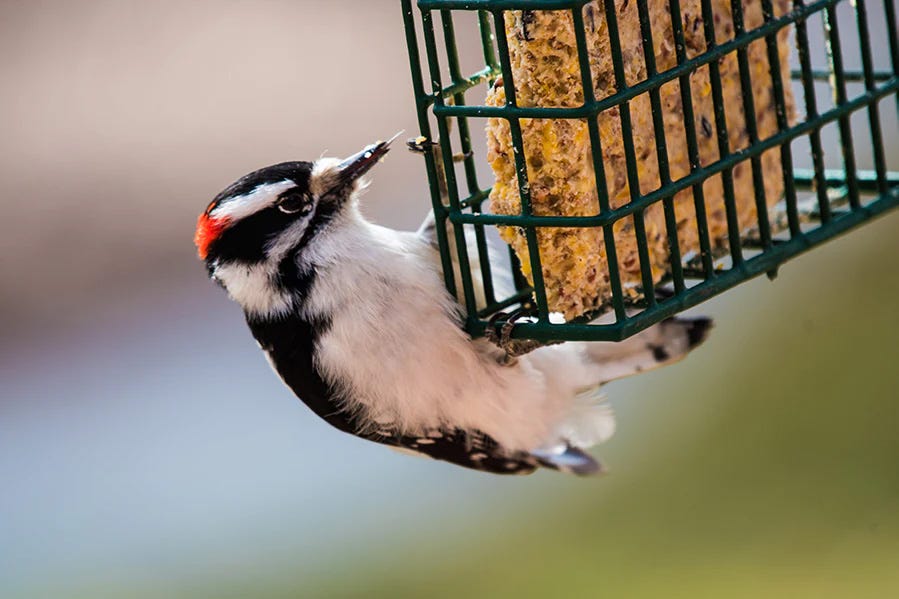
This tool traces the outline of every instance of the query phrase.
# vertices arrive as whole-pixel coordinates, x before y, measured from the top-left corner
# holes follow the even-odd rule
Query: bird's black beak
[[[345,186],[351,184],[365,174],[387,154],[390,144],[403,132],[400,132],[390,139],[386,141],[379,141],[366,147],[359,152],[343,160],[338,166],[340,186]]]

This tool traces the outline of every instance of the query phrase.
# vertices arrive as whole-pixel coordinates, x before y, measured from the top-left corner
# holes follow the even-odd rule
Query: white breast
[[[362,412],[373,425],[408,434],[422,434],[429,428],[455,426],[483,431],[510,449],[531,450],[553,441],[552,433],[567,416],[576,387],[587,384],[582,376],[547,375],[540,366],[539,352],[519,361],[515,368],[498,365],[493,347],[482,341],[472,342],[460,326],[454,302],[446,292],[440,277],[436,251],[414,235],[377,227],[360,219],[352,225],[335,228],[327,242],[317,244],[313,256],[319,271],[305,309],[312,315],[331,315],[331,328],[320,340],[316,354],[318,368],[326,379],[341,386],[345,407]],[[551,363],[580,358],[554,351]]]
[[[224,284],[230,296],[242,306],[247,312],[263,315],[276,315],[288,312],[292,306],[292,297],[272,284],[273,278],[272,266],[268,263],[249,264],[232,262],[221,265],[215,265],[213,276]]]

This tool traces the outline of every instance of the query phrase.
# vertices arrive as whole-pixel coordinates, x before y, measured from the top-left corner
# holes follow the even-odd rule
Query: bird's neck
[[[283,288],[279,281],[278,265],[267,262],[250,263],[231,262],[214,266],[213,277],[226,289],[228,293],[248,314],[263,317],[277,317],[288,313],[294,308],[294,299],[291,294]]]
[[[247,322],[254,337],[267,356],[271,365],[286,385],[315,413],[335,427],[346,432],[355,433],[358,427],[353,415],[345,412],[338,401],[333,386],[326,382],[317,368],[313,357],[318,339],[328,330],[330,323],[323,320],[307,320],[294,313],[276,318],[261,318],[247,314]]]
[[[227,291],[231,298],[241,305],[248,317],[263,320],[277,320],[292,314],[302,313],[304,304],[319,273],[349,261],[357,260],[371,244],[366,238],[366,230],[369,225],[361,216],[350,215],[343,222],[322,231],[308,244],[286,249],[276,255],[267,255],[265,260],[250,263],[244,262],[227,262],[213,265],[212,275]]]

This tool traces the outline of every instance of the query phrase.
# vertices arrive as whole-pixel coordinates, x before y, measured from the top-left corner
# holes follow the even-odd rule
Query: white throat
[[[213,276],[223,284],[231,298],[240,304],[247,313],[262,317],[268,316],[275,317],[288,313],[294,305],[294,299],[292,295],[279,287],[274,281],[277,274],[277,265],[269,262],[255,264],[231,263],[220,265],[214,265]]]

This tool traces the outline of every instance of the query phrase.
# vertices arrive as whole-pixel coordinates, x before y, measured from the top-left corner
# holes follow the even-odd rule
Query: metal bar
[[[488,85],[492,86],[500,72],[500,68],[496,54],[493,29],[490,22],[490,13],[481,9],[478,13],[478,23],[484,60],[487,67],[483,70],[490,74],[487,79]],[[489,276],[485,276],[485,294],[488,304],[496,302],[492,273],[488,270]],[[480,212],[483,201],[489,197],[489,189],[488,192],[478,192],[484,196],[476,198],[479,194],[474,194],[466,201],[475,211]],[[477,227],[476,232],[479,251],[489,257],[490,253],[486,243],[483,227]],[[515,257],[512,263],[514,284],[519,288],[519,279],[524,279],[520,271],[520,264]],[[509,252],[514,255],[514,251],[510,247]]]
[[[418,0],[419,7],[423,9],[483,10],[489,11],[493,13],[504,10],[519,9],[536,9],[549,10],[572,9],[586,4],[591,0]]]
[[[475,165],[473,160],[472,147],[467,118],[458,116],[458,129],[460,145],[464,158],[464,169],[467,188],[470,195],[480,192]],[[491,303],[495,300],[491,269],[485,234],[483,225],[475,225],[474,229],[480,269],[482,288],[486,303]],[[441,10],[441,18],[450,76],[454,83],[461,81],[463,77],[461,72],[451,11]],[[454,105],[465,105],[465,97],[463,91],[453,95]],[[455,165],[451,161],[446,167],[453,170]]]
[[[737,49],[737,55],[743,103],[744,119],[749,138],[750,147],[758,143],[759,139],[755,108],[755,104],[748,58],[748,45]],[[767,205],[760,154],[753,156],[750,160],[757,219],[761,237],[766,246],[770,244],[771,237],[767,214]],[[731,0],[731,10],[736,36],[745,33],[745,26],[743,21],[742,0]]]
[[[806,202],[801,211],[801,219],[804,224],[820,223],[820,214],[815,208]],[[772,231],[778,233],[788,229],[789,225],[781,210],[775,218],[772,224]],[[703,269],[691,266],[697,261],[695,257],[684,270],[688,277],[701,280],[705,279]],[[743,241],[743,247],[762,250],[764,246],[759,238],[753,237],[753,233],[749,231]],[[627,303],[628,307],[643,309],[647,308],[647,303],[639,298],[628,298]],[[866,171],[870,187],[875,190],[877,184],[876,172]],[[834,199],[832,204],[834,207],[848,204],[847,195]],[[727,257],[727,249],[715,248],[715,260]],[[833,171],[833,176],[838,178],[837,184],[844,182],[844,174],[840,171]],[[575,319],[571,322],[589,322],[593,318],[589,315]],[[594,315],[603,313],[608,307],[607,303],[593,312]],[[657,285],[662,285],[670,282],[670,277],[663,277]],[[837,210],[834,215],[841,216],[849,213],[849,211]],[[773,245],[783,245],[787,241],[774,239]],[[894,182],[899,182],[899,173],[895,173]]]
[[[783,80],[783,75],[781,71],[778,34],[772,34],[765,38],[770,77],[771,77],[778,131],[783,131],[789,127],[788,121]],[[792,178],[793,166],[791,145],[787,143],[780,146],[781,175],[784,187],[784,195],[789,225],[790,236],[795,237],[802,234],[800,226],[797,208],[797,196],[795,186]],[[764,22],[774,19],[774,14],[772,0],[761,0]]]
[[[496,77],[500,74],[500,67],[496,65],[491,65],[472,74],[461,81],[448,86],[441,91],[441,95],[445,98],[450,97],[460,92],[466,91]],[[845,81],[850,82],[865,82],[865,72],[853,70],[845,72]],[[811,80],[828,81],[831,74],[830,70],[814,69],[810,71]],[[891,78],[894,73],[887,71],[873,71],[873,77],[875,81],[883,81]],[[799,80],[802,76],[802,70],[791,70],[791,78]],[[433,103],[433,96],[428,96],[429,103]],[[668,73],[667,69],[661,73]]]
[[[802,209],[801,217],[804,224],[820,223],[820,213],[811,206],[805,205]],[[866,181],[866,186],[873,190],[877,188],[877,174],[872,171],[863,171],[860,180]],[[743,244],[745,248],[762,249],[763,246],[760,239],[752,237],[752,232],[748,232]],[[704,271],[688,265],[685,272],[689,278],[704,280]],[[777,232],[786,230],[789,226],[785,218],[775,218],[771,229]],[[833,178],[833,184],[840,185],[845,181],[844,172],[836,170],[830,171],[828,176]],[[571,322],[589,322],[597,314],[601,314],[608,309],[608,305],[604,305],[593,312],[594,316],[586,315]],[[647,307],[646,302],[638,298],[628,298],[627,303],[628,307],[643,309]],[[834,207],[848,204],[847,193],[840,198],[836,198],[833,203]],[[842,217],[851,213],[851,211],[838,210],[833,213],[836,217]],[[727,256],[726,250],[716,250],[716,260]],[[892,183],[899,184],[899,173],[892,173],[890,179]],[[788,242],[783,240],[774,240],[774,245],[782,245]],[[659,285],[669,282],[670,277],[663,277]],[[895,200],[899,200],[899,193],[894,193]],[[697,260],[693,259],[691,264]],[[690,293],[689,289],[686,293]]]
[[[466,209],[470,207],[475,208],[479,207],[489,196],[490,192],[490,188],[485,190],[480,190],[464,199],[460,200],[460,206],[462,209]]]
[[[820,227],[820,213],[817,209],[817,204],[810,200],[803,203],[798,215],[801,224],[808,225],[817,223]],[[841,194],[833,197],[831,202],[832,214],[840,216],[851,212],[846,210],[832,210],[848,205],[848,193],[845,186],[839,186],[831,189]],[[783,210],[779,210],[773,214],[772,231],[775,235],[788,230],[789,223]],[[765,248],[761,240],[757,235],[757,231],[745,231],[743,238],[743,247],[756,250],[764,250]],[[726,257],[726,253],[716,248],[714,258],[718,260]],[[694,271],[693,265],[695,259],[686,264],[688,272]],[[772,245],[781,245],[787,241],[774,239]],[[877,186],[876,173],[871,172],[875,176],[872,180],[872,188]],[[841,172],[841,182],[845,179]]]
[[[444,98],[448,98],[477,86],[486,81],[489,81],[496,78],[500,72],[499,67],[489,66],[463,79],[446,87],[441,91],[440,96]],[[429,96],[429,102],[433,103],[435,96]]]
[[[484,59],[487,68],[483,72],[487,72],[493,75],[487,78],[493,80],[500,73],[500,66],[497,60],[495,47],[493,30],[490,23],[490,13],[481,9],[478,13],[478,20]]]
[[[682,75],[679,80],[679,88],[684,119],[685,131],[691,172],[701,168],[701,160],[699,152],[695,117],[690,79],[690,75]],[[701,183],[697,183],[692,189],[694,210],[697,230],[700,246],[700,254],[707,279],[715,276],[712,258],[712,249],[709,233],[704,191]],[[681,19],[680,0],[670,0],[669,4],[677,65],[683,64],[687,60],[686,51],[686,42]],[[677,291],[677,278],[675,278],[675,291]]]
[[[842,54],[837,15],[835,6],[829,6],[824,12],[824,23],[827,36],[826,44],[828,57],[833,74],[833,86],[835,103],[839,106],[847,103],[847,97],[843,69]],[[850,195],[850,204],[853,209],[858,208],[860,204],[855,174],[856,167],[854,153],[851,124],[848,113],[841,116],[838,121],[844,167],[847,174],[847,183]]]
[[[893,76],[899,76],[899,27],[897,27],[896,6],[891,0],[884,0],[884,7],[887,35],[889,43],[891,64]],[[899,94],[897,94],[896,103],[897,117],[899,117]]]
[[[878,190],[878,175],[875,171],[867,170],[861,170],[856,172],[856,178],[861,192],[873,193]],[[844,185],[846,181],[845,174],[842,169],[827,169],[822,172],[821,180],[826,187],[830,187],[838,185]],[[793,177],[798,186],[813,187],[817,182],[818,173],[809,169],[795,169]],[[889,187],[899,186],[899,172],[888,172],[887,181]]]
[[[428,116],[429,96],[424,89],[420,55],[411,0],[401,0],[401,7],[403,15],[413,88],[421,136],[431,139],[431,130]],[[433,152],[425,152],[424,155],[433,212],[435,217],[437,237],[445,285],[451,295],[455,296],[457,293],[446,230],[447,210],[444,205],[437,174],[437,168]]]
[[[513,280],[516,290],[528,289],[528,297],[532,295],[533,290],[522,272],[522,266],[518,257],[513,248],[509,245],[508,252],[510,259],[510,266],[513,276]]]
[[[654,136],[659,173],[660,187],[664,187],[671,182],[666,135],[659,88],[654,88],[649,92],[652,115]],[[676,294],[682,292],[685,288],[677,230],[677,224],[673,196],[662,199],[669,250],[669,266]],[[636,0],[641,30],[643,54],[648,78],[655,76],[658,72],[656,63],[652,29],[646,0]],[[689,119],[685,110],[685,125],[688,129],[695,128],[695,122],[691,114]],[[654,292],[650,301],[655,302]],[[674,23],[674,17],[672,12],[672,26]],[[679,85],[683,85],[682,78]],[[678,13],[678,26],[680,17]]]
[[[809,44],[805,18],[796,22],[796,45],[800,63],[802,76],[803,93],[806,109],[806,119],[815,119],[819,117],[809,53]],[[830,218],[830,209],[823,178],[824,168],[824,154],[821,141],[820,128],[816,128],[808,132],[814,170],[816,174],[815,182],[817,197],[822,218],[822,222],[827,223]],[[794,0],[794,7],[802,7],[804,0]],[[830,74],[828,70],[828,80]]]
[[[628,101],[624,101],[618,105],[621,124],[627,179],[632,204],[641,196],[641,189],[637,169],[630,109]],[[654,285],[646,235],[643,208],[633,211],[632,218],[638,253],[644,294],[651,303],[655,301]],[[604,0],[606,22],[617,89],[627,88],[618,29],[615,0]]]
[[[612,303],[617,320],[624,320],[626,316],[613,224],[611,222],[603,225],[603,240],[606,252],[610,286],[612,293]],[[591,156],[600,214],[608,213],[611,209],[603,159],[602,144],[596,118],[590,117],[587,122],[591,145]],[[587,57],[579,61],[581,80],[585,103],[595,101],[595,93],[590,66],[583,16],[581,10],[573,10],[576,43],[579,57]]]
[[[462,281],[464,302],[469,320],[473,317],[477,310],[463,223],[457,222],[451,218],[453,225],[456,251],[458,258],[458,268]],[[444,167],[444,173],[451,214],[459,214],[461,210],[459,204],[458,189],[453,166],[449,129],[446,118],[437,117],[437,123]],[[442,87],[433,21],[430,11],[423,11],[422,16],[422,22],[433,92],[437,94]],[[438,97],[435,105],[440,105],[444,99]]]
[[[519,119],[513,116],[508,118],[519,187],[522,217],[527,218],[531,216],[530,192],[522,133]],[[524,228],[528,247],[531,271],[538,312],[538,320],[548,323],[549,311],[535,227],[529,226]],[[503,77],[507,108],[516,107],[516,96],[506,34],[505,16],[502,10],[492,10]]]
[[[887,171],[878,101],[894,94],[899,108],[899,50],[894,0],[884,0],[893,72],[875,71],[865,0],[855,3],[862,70],[844,70],[835,6],[840,0],[819,0],[808,5],[796,0],[790,13],[774,19],[772,0],[761,0],[766,23],[750,32],[742,32],[741,0],[731,0],[736,32],[734,39],[716,45],[711,0],[701,0],[708,51],[687,59],[679,0],[669,0],[678,66],[657,72],[647,0],[637,0],[647,78],[628,88],[624,75],[614,0],[603,0],[610,19],[617,91],[599,101],[595,98],[581,10],[588,0],[419,0],[431,85],[426,92],[411,0],[401,0],[421,134],[431,139],[431,113],[437,118],[449,207],[442,196],[441,154],[426,153],[425,161],[447,288],[456,293],[450,248],[455,241],[461,273],[468,332],[478,335],[486,325],[482,318],[536,296],[540,317],[537,323],[519,323],[511,333],[514,338],[619,340],[777,266],[784,261],[899,204],[899,173]],[[581,76],[584,87],[584,105],[570,108],[517,107],[503,12],[506,8],[567,9],[574,15]],[[586,118],[590,135],[600,208],[598,215],[585,217],[534,216],[532,210],[520,118]],[[550,324],[536,228],[546,226],[602,226],[611,276],[616,322],[610,325],[590,324],[588,315],[566,324]],[[522,213],[509,216],[478,213],[490,190],[480,190],[472,158],[464,163],[468,195],[461,200],[452,159],[449,118],[459,117],[459,137],[464,153],[472,146],[467,117],[501,117],[509,122],[522,205]],[[498,300],[490,294],[484,307],[477,308],[465,242],[465,226],[474,225],[482,265],[488,254],[484,227],[491,224],[525,226],[535,290],[516,272],[517,293]],[[630,202],[614,210],[610,206],[596,115],[617,106],[621,111]],[[645,292],[655,285],[674,283],[676,295],[657,304],[651,292],[640,302],[623,296],[615,251],[614,222],[633,217]],[[628,102],[645,92],[649,96],[659,169],[659,189],[641,195]],[[691,167],[689,175],[671,182],[665,125],[661,112],[661,86],[676,79],[680,88]],[[764,37],[778,124],[778,133],[759,141],[746,46]],[[689,76],[699,68],[708,68],[713,90],[719,158],[711,165],[701,166]],[[718,61],[732,52],[737,53],[749,139],[749,147],[731,152]],[[702,182],[719,174],[724,182],[733,267],[715,272],[716,251],[708,237]],[[806,98],[806,120],[789,127],[785,107],[786,93],[779,60],[778,30],[795,23],[800,68],[791,74],[801,80]],[[460,71],[451,13],[452,8],[477,10],[486,67],[467,78]],[[658,284],[647,270],[649,254],[642,212],[658,201],[663,203],[672,271]],[[735,197],[730,169],[746,159],[752,162],[759,226],[755,233],[741,231],[735,217]],[[680,259],[673,200],[676,194],[691,187],[700,235],[700,255],[685,265]],[[762,153],[780,147],[785,197],[769,221],[760,166]],[[874,158],[872,170],[856,171],[850,116],[866,108]],[[823,11],[830,70],[811,69],[805,18]],[[465,92],[503,73],[508,103],[503,107],[465,106]],[[819,131],[830,122],[838,122],[845,170],[825,170]],[[451,83],[442,86],[430,7],[441,11]],[[792,169],[792,141],[807,134],[810,139],[814,169]],[[834,108],[818,114],[814,81],[830,81],[835,95]],[[814,189],[818,201],[805,199],[797,206],[796,189]],[[705,280],[688,289],[682,279],[698,276]],[[772,239],[772,233],[790,229],[790,240]],[[872,202],[861,206],[860,194],[878,194]],[[847,86],[854,94],[864,86],[864,92],[849,100]],[[627,308],[638,308],[644,311],[628,317]],[[497,33],[499,61],[491,30]],[[762,252],[742,256],[743,248]],[[453,224],[452,238],[448,234],[447,219]],[[518,258],[509,250],[514,269]]]
[[[441,19],[450,77],[454,84],[464,80],[460,67],[451,12],[447,10],[440,11]],[[467,117],[458,117],[458,129],[460,145],[463,155],[471,152],[471,142]],[[464,166],[467,187],[469,194],[477,193],[480,189],[477,180],[477,175],[474,163],[466,159]],[[455,105],[465,105],[465,93],[457,92],[452,97]],[[452,169],[452,163],[447,167]]]
[[[435,113],[450,116],[456,116],[540,118],[588,118],[648,91],[653,87],[658,87],[685,74],[689,74],[707,64],[711,65],[727,54],[737,49],[808,16],[834,5],[842,0],[818,0],[801,8],[797,8],[783,16],[722,44],[709,44],[707,51],[689,60],[678,66],[660,73],[653,80],[646,80],[632,86],[621,89],[614,95],[580,107],[562,108],[470,106],[463,107],[435,106]],[[709,3],[709,18],[705,24],[706,28],[713,27],[711,8]]]
[[[440,94],[445,98],[449,97],[461,91],[465,91],[492,79],[500,74],[500,67],[491,67],[477,71],[459,83],[445,87]],[[829,81],[832,74],[830,70],[810,69],[809,80],[825,82]],[[863,71],[852,70],[845,72],[844,78],[847,83],[860,83],[865,81],[865,75]],[[873,81],[887,81],[895,75],[889,71],[873,71]],[[790,70],[791,79],[799,80],[803,79],[802,70]],[[667,77],[671,69],[660,72],[660,76]],[[492,107],[475,105],[471,108],[494,108]],[[640,83],[641,87],[649,88],[653,86]],[[433,103],[433,96],[428,97],[429,102]],[[555,110],[573,110],[571,109],[551,109]],[[483,116],[469,114],[465,116]],[[683,73],[677,77],[684,77]],[[664,85],[667,80],[659,84]],[[583,107],[578,107],[579,112]],[[635,92],[634,96],[640,94]]]
[[[870,37],[867,20],[867,14],[865,0],[856,0],[852,3],[855,8],[860,44],[860,50],[865,78],[865,88],[869,91],[875,88],[873,60],[871,52]],[[883,195],[887,190],[886,174],[887,169],[881,130],[881,125],[877,103],[868,105],[868,113],[875,168],[878,174],[879,192]],[[886,0],[888,4],[893,0]]]
[[[491,74],[487,81],[488,85],[493,85],[495,78],[499,73],[500,69],[497,59],[495,46],[493,42],[493,30],[491,26],[489,13],[483,10],[478,12],[478,23],[484,60],[487,69]],[[496,302],[495,291],[493,284],[492,271],[487,271],[489,275],[485,277],[485,295],[487,299],[487,303]],[[490,251],[486,241],[483,226],[476,229],[479,252],[487,256],[489,264]],[[469,198],[469,202],[474,211],[480,212],[482,203],[489,196],[489,192],[482,192],[484,197],[478,199],[474,199],[475,194]],[[520,272],[520,266],[513,262],[513,277],[517,286],[517,278],[523,278]]]
[[[478,312],[478,316],[482,318],[489,316],[501,310],[520,303],[529,301],[533,293],[533,289],[527,284],[523,289],[503,300],[492,303]]]
[[[723,170],[721,174],[728,234],[728,242],[731,258],[735,265],[742,263],[743,259],[740,236],[740,226],[736,209],[735,194],[732,169],[728,168]],[[730,145],[720,73],[718,61],[709,63],[710,84],[712,89],[716,136],[718,147],[719,161],[727,158],[730,152]],[[709,0],[701,0],[701,10],[703,17],[703,27],[706,44],[706,53],[721,49],[716,42],[715,19]]]
[[[873,92],[865,93],[838,107],[821,114],[816,118],[806,120],[784,131],[760,141],[755,145],[729,154],[725,157],[674,182],[666,189],[661,189],[648,193],[635,202],[629,203],[608,213],[595,216],[572,217],[558,216],[518,216],[487,214],[475,215],[451,215],[451,219],[459,218],[459,222],[482,222],[486,224],[494,224],[514,226],[553,226],[572,227],[601,226],[619,219],[662,199],[665,195],[678,192],[723,171],[748,158],[803,135],[839,118],[844,115],[864,107],[869,103],[896,92],[899,88],[899,77]],[[857,188],[859,182],[855,176]]]
[[[861,209],[835,214],[829,224],[807,232],[804,236],[788,240],[746,260],[742,265],[723,272],[716,278],[701,282],[685,292],[638,314],[629,317],[626,321],[608,325],[569,322],[561,324],[519,323],[512,331],[511,337],[544,340],[601,341],[616,341],[624,339],[662,320],[699,304],[737,285],[771,270],[792,258],[871,219],[899,206],[899,188],[892,188],[887,195],[880,197]],[[475,326],[475,333],[482,333],[486,323],[478,321]]]
[[[806,76],[802,70],[790,70],[791,78],[796,79],[801,79],[807,76],[812,80],[825,81],[829,81],[832,74],[830,70],[820,69],[810,69]],[[844,80],[847,82],[865,82],[866,73],[858,70],[844,71]],[[887,80],[893,77],[894,73],[887,71],[873,71],[871,74],[875,81],[882,81]],[[794,0],[794,6],[801,6],[801,3]]]

